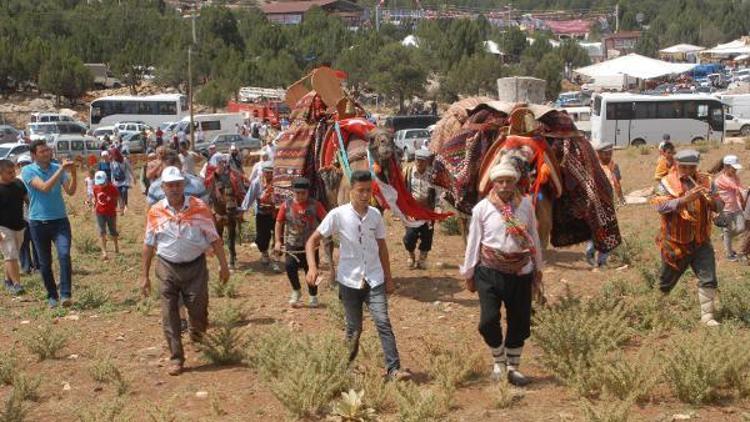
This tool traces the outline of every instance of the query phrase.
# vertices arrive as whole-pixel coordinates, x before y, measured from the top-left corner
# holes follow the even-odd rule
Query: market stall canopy
[[[679,44],[660,50],[660,53],[672,54],[687,53],[693,53],[705,50],[705,47],[697,46],[690,44]]]
[[[746,54],[750,54],[750,37],[742,37],[741,39],[735,40],[724,44],[720,44],[713,48],[705,51],[704,53],[715,55],[725,55]]]
[[[620,57],[600,63],[576,69],[575,72],[592,78],[606,76],[626,75],[632,77],[642,79],[652,79],[668,75],[685,73],[693,69],[697,65],[686,63],[672,63],[647,57],[633,53],[628,55]]]

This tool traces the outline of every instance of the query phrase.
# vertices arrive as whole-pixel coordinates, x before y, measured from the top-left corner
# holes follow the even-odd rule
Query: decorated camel
[[[488,178],[489,169],[503,158],[512,160],[522,175],[521,188],[531,195],[534,200],[542,245],[546,248],[550,242],[555,247],[569,246],[593,239],[596,250],[607,252],[618,246],[621,241],[610,185],[589,142],[566,113],[546,106],[508,103],[484,97],[467,98],[453,104],[436,126],[431,139],[430,147],[435,154],[436,184],[447,190],[446,199],[460,214],[464,225],[473,207],[490,189]]]
[[[311,197],[321,201],[328,210],[349,201],[349,175],[356,170],[369,170],[374,174],[373,191],[379,208],[388,208],[406,224],[421,225],[424,220],[442,220],[451,214],[436,213],[419,205],[406,188],[400,167],[396,146],[390,133],[378,128],[366,118],[365,110],[350,97],[341,87],[341,76],[327,66],[316,69],[287,89],[285,100],[292,110],[290,127],[278,139],[274,156],[274,170],[273,185],[278,204],[291,196],[291,184],[296,177],[307,177],[311,183]],[[331,248],[324,248],[331,263]],[[332,282],[333,270],[330,274]]]

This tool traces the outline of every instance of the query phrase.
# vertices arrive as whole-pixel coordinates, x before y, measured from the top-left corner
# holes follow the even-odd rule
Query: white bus
[[[724,141],[724,110],[721,102],[713,96],[696,94],[682,94],[666,96],[637,95],[621,93],[595,95],[593,100],[591,122],[592,141],[609,141],[619,146],[659,144],[667,134],[674,143],[693,143],[703,141]]]
[[[142,122],[152,127],[157,127],[164,122],[181,120],[188,112],[186,96],[179,94],[163,94],[147,96],[115,96],[103,97],[93,100],[90,105],[90,129],[95,129],[100,126],[111,126],[118,122],[125,121],[135,121]]]

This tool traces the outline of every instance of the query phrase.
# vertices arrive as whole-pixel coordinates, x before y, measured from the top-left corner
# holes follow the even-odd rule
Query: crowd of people
[[[310,196],[311,181],[303,177],[292,180],[292,196],[279,202],[273,191],[273,143],[265,146],[247,173],[248,157],[233,147],[225,154],[210,148],[206,158],[195,154],[186,140],[157,146],[137,178],[132,165],[117,143],[101,153],[100,161],[90,165],[85,179],[86,205],[95,216],[103,260],[109,259],[108,240],[119,254],[118,217],[128,212],[128,192],[139,178],[147,205],[140,288],[149,295],[153,262],[161,296],[163,330],[170,353],[170,375],[182,373],[185,359],[181,336],[186,328],[192,342],[200,342],[208,326],[208,272],[206,252],[211,250],[219,263],[219,279],[225,283],[238,260],[236,247],[246,213],[254,213],[256,242],[262,264],[279,273],[282,262],[290,287],[289,306],[303,307],[302,288],[306,284],[309,308],[319,307],[318,288],[321,282],[318,250],[323,238],[338,237],[341,256],[335,266],[335,277],[344,309],[351,360],[356,359],[365,303],[368,307],[383,348],[387,377],[396,380],[411,376],[402,367],[388,313],[388,296],[395,288],[382,213],[372,206],[372,177],[369,171],[354,171],[350,177],[350,203],[329,210]],[[523,346],[530,333],[532,298],[541,285],[544,260],[532,199],[517,187],[521,174],[511,159],[503,159],[488,172],[493,188],[472,210],[464,261],[459,270],[467,290],[478,293],[480,308],[479,331],[493,358],[492,377],[523,386],[530,382],[520,369]],[[660,155],[655,172],[654,206],[661,217],[659,244],[662,262],[658,288],[667,295],[689,266],[698,279],[701,321],[710,326],[717,325],[714,307],[717,286],[716,263],[710,237],[712,223],[722,228],[726,258],[734,261],[748,254],[746,235],[739,253],[733,249],[733,240],[746,232],[748,215],[747,194],[737,175],[742,168],[736,156],[730,154],[711,170],[713,177],[697,171],[701,155],[690,149],[678,151],[668,139],[659,146]],[[57,162],[44,140],[30,144],[31,155],[19,158],[17,164],[0,159],[0,244],[5,263],[5,285],[13,294],[23,294],[20,272],[40,271],[50,308],[72,304],[71,229],[63,196],[76,193],[78,164],[68,159]],[[439,204],[439,190],[433,182],[432,153],[421,148],[403,170],[405,186],[419,204],[433,211]],[[434,222],[406,228],[403,239],[407,267],[414,270],[426,269],[434,235]],[[602,170],[610,182],[615,203],[626,204],[612,143],[598,142],[594,146]],[[595,250],[591,242],[584,253],[591,267],[607,267],[608,255]],[[52,274],[52,245],[57,251],[60,275]],[[501,307],[505,308],[507,328],[501,328]]]

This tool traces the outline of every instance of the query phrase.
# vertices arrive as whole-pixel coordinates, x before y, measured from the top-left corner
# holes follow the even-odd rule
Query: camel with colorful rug
[[[349,201],[349,176],[355,170],[370,170],[374,176],[373,185],[374,198],[381,209],[389,209],[407,225],[421,225],[426,220],[441,220],[451,215],[444,213],[436,213],[418,204],[405,186],[396,146],[390,133],[378,128],[366,118],[366,111],[341,88],[341,75],[326,66],[316,69],[288,88],[285,100],[292,110],[290,126],[278,139],[275,148],[273,185],[278,204],[292,196],[291,185],[296,177],[305,177],[311,181],[311,197],[321,201],[328,210]]]
[[[575,126],[569,115],[548,106],[503,102],[484,97],[475,97],[462,100],[452,105],[437,124],[431,139],[430,148],[435,154],[436,185],[446,189],[445,199],[457,210],[465,223],[474,205],[490,191],[489,169],[503,158],[512,160],[522,175],[520,182],[521,190],[531,195],[535,204],[540,236],[543,246],[565,247],[593,239],[596,250],[608,253],[620,244],[621,239],[610,185],[587,138]]]

